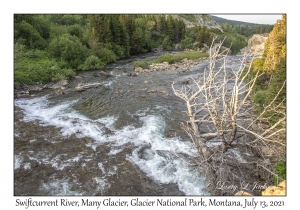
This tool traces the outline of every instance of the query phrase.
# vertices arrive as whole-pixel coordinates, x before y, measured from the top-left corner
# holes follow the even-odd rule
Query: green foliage
[[[185,58],[192,60],[196,60],[201,58],[208,57],[208,54],[203,52],[195,51],[183,51],[185,52],[175,54],[174,57],[175,55],[175,60],[178,61],[183,60]]]
[[[134,67],[135,68],[140,67],[145,69],[148,68],[148,64],[149,65],[147,61],[136,61],[136,63],[135,61],[133,65]]]
[[[220,29],[216,28],[212,28],[208,29],[211,30],[209,31],[217,35],[221,35],[222,33],[222,31]]]
[[[83,62],[86,58],[88,56],[89,52],[86,46],[82,45],[80,41],[76,36],[72,36],[68,34],[65,34],[61,36],[52,40],[49,45],[48,50],[51,55],[56,58],[59,58],[69,63],[71,68],[77,69],[78,66],[83,63]]]
[[[56,14],[52,15],[48,15],[51,22],[54,23],[61,25],[73,25],[78,24],[82,26],[86,25],[87,21],[84,15],[79,15],[67,14],[63,15]]]
[[[239,34],[233,29],[232,29],[220,36],[219,36],[218,40],[223,40],[225,37],[224,43],[223,41],[223,46],[231,49],[232,53],[232,54],[236,54],[241,51],[240,50],[248,45],[247,38]]]
[[[181,49],[193,49],[194,45],[193,47],[193,39],[189,37],[184,38],[186,39],[181,40],[181,42],[179,44]]]
[[[49,60],[48,58],[44,56],[45,52],[37,52],[37,54],[42,54],[34,58],[30,57],[29,57],[25,54],[23,57],[22,62],[16,69],[15,67],[14,78],[15,84],[20,84],[24,83],[29,84],[34,84],[37,82],[45,84],[46,83],[51,81],[55,81],[61,79],[65,79],[69,77],[69,76],[73,76],[76,74],[75,73],[72,69],[68,68],[61,68],[57,62],[53,59]]]
[[[40,34],[39,31],[30,24],[23,20],[22,21],[16,24],[15,25],[14,34],[15,40],[22,39],[26,40],[25,41],[25,45],[30,47],[31,48],[44,49],[47,45],[47,43]]]
[[[253,101],[261,106],[262,109],[266,103],[266,99],[268,95],[269,94],[267,90],[260,90],[256,92],[253,96]]]
[[[274,173],[277,175],[273,175],[273,181],[275,185],[278,185],[279,182],[283,180],[286,180],[286,160],[284,159],[278,162],[274,165]],[[279,178],[277,177],[278,175],[279,177]]]
[[[117,57],[113,51],[106,48],[103,48],[99,51],[101,52],[99,57],[103,63],[104,62],[105,64],[110,63],[116,61]]]
[[[84,63],[80,68],[80,69],[85,70],[94,70],[103,68],[106,65],[96,56],[92,55],[90,56],[86,59]]]
[[[160,56],[156,59],[151,62],[152,63],[159,63],[168,62],[169,64],[173,64],[176,60],[175,55],[169,54],[170,53],[166,53]]]
[[[170,50],[174,49],[174,47],[172,43],[172,41],[171,41],[169,36],[166,36],[163,41],[162,44],[162,48],[165,50]]]

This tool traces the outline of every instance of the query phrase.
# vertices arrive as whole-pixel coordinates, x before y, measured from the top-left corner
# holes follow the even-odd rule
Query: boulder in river
[[[156,93],[158,91],[154,89],[152,90],[148,90],[148,93]]]
[[[101,71],[99,73],[100,76],[108,76],[109,74],[107,72]]]

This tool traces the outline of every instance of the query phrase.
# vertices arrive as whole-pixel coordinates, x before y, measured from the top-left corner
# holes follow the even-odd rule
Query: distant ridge
[[[264,25],[269,26],[274,25],[272,24],[264,24],[252,23],[240,21],[230,20],[223,18],[212,15],[209,15],[211,19],[215,20],[218,23],[222,25],[223,24],[227,23],[234,26],[235,27],[239,25],[242,26],[247,26],[252,27]]]

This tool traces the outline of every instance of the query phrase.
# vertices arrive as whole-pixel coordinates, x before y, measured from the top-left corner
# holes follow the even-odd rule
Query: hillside
[[[211,15],[209,15],[210,18],[215,21],[223,27],[221,28],[227,27],[229,26],[233,28],[239,33],[249,38],[253,35],[256,34],[270,33],[272,30],[274,25],[266,24],[259,24],[246,22],[240,21],[230,20],[215,16]]]
[[[260,25],[266,25],[271,26],[267,24],[259,24],[246,22],[240,21],[230,20],[223,18],[211,15],[209,15],[210,18],[215,21],[219,24],[223,24],[227,23],[234,26],[234,27],[239,25],[242,26],[254,27]]]
[[[209,15],[205,14],[177,14],[179,15],[174,15],[174,17],[179,19],[183,21],[185,23],[187,28],[190,28],[196,26],[205,26],[209,28],[216,28],[222,31],[221,25],[210,17]]]

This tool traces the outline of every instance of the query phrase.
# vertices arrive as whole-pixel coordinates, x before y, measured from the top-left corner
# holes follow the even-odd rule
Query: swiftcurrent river
[[[133,72],[133,61],[155,59],[161,53],[153,53],[118,61],[109,65],[104,69],[110,76],[99,76],[99,70],[83,72],[79,73],[76,78],[70,80],[64,95],[57,94],[51,89],[45,89],[35,92],[31,91],[28,96],[15,99],[14,104],[14,195],[147,195],[209,195],[204,173],[201,169],[190,166],[190,157],[197,157],[197,153],[188,137],[180,128],[180,123],[187,120],[185,103],[173,94],[171,83],[180,84],[200,75],[208,65],[208,61],[201,62],[187,72],[176,71],[157,71],[149,73],[141,73],[135,77],[126,75]],[[104,85],[77,92],[73,89],[80,83],[85,84],[103,81]],[[239,68],[240,56],[227,56],[227,68]]]

